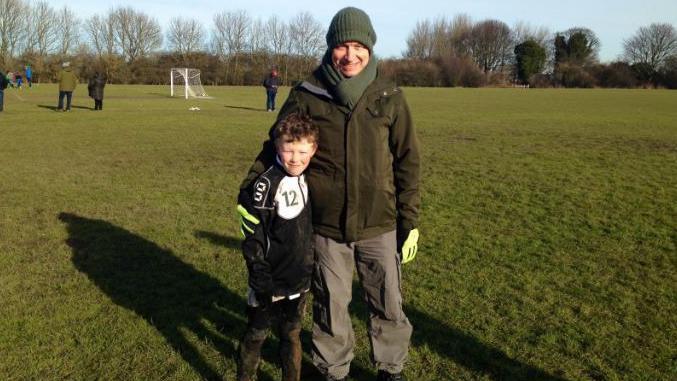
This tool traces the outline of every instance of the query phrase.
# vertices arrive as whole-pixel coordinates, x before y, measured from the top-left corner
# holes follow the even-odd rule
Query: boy
[[[320,132],[308,117],[291,114],[278,122],[271,133],[277,153],[276,162],[265,170],[250,186],[241,189],[238,199],[238,210],[242,216],[242,232],[245,238],[242,247],[249,274],[248,323],[246,332],[240,343],[238,362],[238,381],[254,380],[260,357],[260,352],[272,320],[277,320],[276,328],[280,340],[279,353],[281,359],[283,380],[296,381],[300,380],[300,369],[302,353],[300,339],[301,321],[312,274],[313,254],[311,212],[304,172],[316,150]]]

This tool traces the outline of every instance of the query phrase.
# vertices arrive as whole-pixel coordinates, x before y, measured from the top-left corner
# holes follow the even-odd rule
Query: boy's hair
[[[308,116],[303,116],[293,112],[277,122],[273,130],[273,138],[275,143],[282,142],[290,142],[299,141],[304,138],[308,140],[309,142],[317,144],[319,140],[319,129]]]

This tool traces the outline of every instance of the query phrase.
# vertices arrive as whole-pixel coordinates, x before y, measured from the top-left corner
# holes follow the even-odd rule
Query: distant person
[[[0,112],[2,112],[4,108],[4,91],[7,87],[9,84],[9,79],[7,75],[1,71],[0,72]]]
[[[263,80],[263,85],[266,89],[267,99],[266,105],[268,113],[275,110],[275,100],[278,89],[281,84],[281,82],[276,69],[272,69],[269,75]]]
[[[19,90],[20,89],[22,88],[23,80],[22,75],[18,71],[15,75],[16,86]]]
[[[25,66],[25,73],[26,81],[30,89],[32,86],[32,71],[30,63]]]
[[[8,81],[8,85],[10,88],[14,88],[14,83],[15,75],[13,72],[9,71],[8,71],[6,75],[6,77]]]
[[[88,92],[90,97],[93,98],[95,103],[94,110],[102,110],[102,105],[104,94],[104,88],[106,84],[106,79],[100,72],[96,72],[89,80],[88,85]]]
[[[59,73],[57,79],[59,83],[59,97],[57,110],[70,111],[71,109],[72,94],[76,87],[79,81],[76,75],[72,71],[70,66],[70,62],[64,62],[62,65],[62,69]],[[64,110],[63,100],[65,95],[67,101],[66,107]]]
[[[244,211],[242,232],[245,237],[242,247],[248,270],[249,291],[247,312],[248,320],[246,332],[239,345],[237,365],[237,381],[249,381],[255,379],[261,350],[272,321],[275,321],[279,340],[279,352],[282,368],[282,381],[299,381],[302,353],[300,338],[301,324],[313,269],[312,223],[308,192],[304,172],[316,150],[319,139],[319,129],[309,119],[293,113],[278,121],[272,132],[277,159],[246,188],[242,188],[238,197],[238,211]]]

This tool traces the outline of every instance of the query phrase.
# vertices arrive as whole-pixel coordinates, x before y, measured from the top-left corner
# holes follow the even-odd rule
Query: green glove
[[[418,247],[417,243],[419,238],[419,232],[417,228],[410,230],[410,231],[405,241],[403,242],[401,250],[402,258],[402,264],[406,264],[414,259],[417,253]]]
[[[237,210],[240,215],[240,231],[244,239],[247,234],[253,234],[256,227],[260,222],[256,217],[249,213],[245,207],[240,204],[237,205]]]

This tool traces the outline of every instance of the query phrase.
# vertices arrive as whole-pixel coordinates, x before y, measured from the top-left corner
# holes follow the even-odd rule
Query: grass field
[[[418,258],[403,268],[405,309],[415,328],[406,374],[413,380],[677,380],[677,92],[631,90],[405,89],[418,129],[423,155],[421,238]],[[234,351],[244,328],[245,267],[241,258],[234,204],[237,188],[275,116],[264,111],[265,94],[262,88],[207,88],[213,99],[194,101],[168,97],[168,87],[138,86],[107,86],[103,112],[95,112],[83,84],[75,91],[73,112],[55,112],[57,90],[52,84],[5,92],[5,110],[0,117],[0,380],[159,380],[234,379]],[[355,380],[373,380],[375,373],[370,364],[363,303],[356,302],[352,310],[359,343],[351,374]],[[275,339],[268,342],[259,380],[279,379],[275,358]],[[310,315],[305,321],[304,342],[309,349]],[[306,355],[304,380],[315,378]]]

